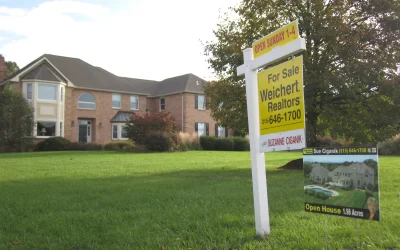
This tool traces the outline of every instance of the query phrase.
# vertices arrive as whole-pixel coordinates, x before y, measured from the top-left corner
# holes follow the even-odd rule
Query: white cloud
[[[199,40],[212,40],[212,31],[217,25],[218,9],[233,5],[236,1],[232,0],[214,0],[192,1],[180,0],[162,1],[148,1],[144,0],[135,2],[123,10],[116,11],[100,5],[85,3],[77,1],[56,1],[46,2],[30,10],[14,9],[0,7],[0,31],[6,31],[18,36],[5,45],[0,42],[0,52],[5,56],[6,60],[16,61],[20,66],[24,66],[41,55],[46,53],[79,58],[93,65],[102,67],[107,70],[118,75],[139,78],[159,80],[187,73],[193,73],[206,79],[210,79],[211,73],[203,55],[203,48]]]

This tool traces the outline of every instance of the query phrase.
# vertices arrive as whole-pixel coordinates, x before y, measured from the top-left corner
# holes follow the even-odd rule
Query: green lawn
[[[331,205],[342,206],[346,207],[359,208],[363,208],[367,210],[368,206],[365,202],[366,196],[364,191],[362,190],[345,190],[338,188],[330,188],[333,190],[337,191],[339,194],[339,196],[334,196],[326,200],[323,200],[314,196],[306,195],[305,196],[305,201],[311,203]],[[378,193],[377,192],[373,192],[373,197],[378,197]],[[378,208],[379,206],[379,202],[377,202]]]
[[[0,154],[0,249],[325,249],[400,249],[400,157],[380,157],[380,192],[381,223],[304,212],[303,171],[277,170],[279,166],[290,160],[301,157],[301,153],[266,153],[271,229],[271,235],[263,239],[255,236],[251,175],[249,152],[197,152],[142,154],[103,152],[63,152],[8,154]]]

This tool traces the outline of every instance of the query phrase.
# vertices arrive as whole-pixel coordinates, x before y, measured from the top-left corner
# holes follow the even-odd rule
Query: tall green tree
[[[10,147],[16,150],[21,150],[21,147],[27,144],[31,143],[31,136],[33,132],[34,124],[33,109],[27,101],[22,95],[22,94],[13,89],[12,85],[7,85],[4,90],[5,91],[0,92],[0,146]]]
[[[204,48],[210,66],[219,78],[219,84],[208,83],[204,89],[206,94],[214,98],[208,103],[214,117],[224,125],[247,131],[247,124],[231,124],[232,117],[241,115],[240,119],[247,121],[246,105],[231,106],[221,110],[220,103],[230,103],[245,96],[243,77],[236,76],[236,68],[243,63],[242,49],[249,47],[255,41],[282,26],[294,20],[298,20],[301,37],[305,38],[307,49],[304,54],[304,73],[307,141],[309,146],[315,145],[317,135],[331,134],[349,137],[360,143],[373,142],[389,136],[396,132],[400,112],[392,112],[399,108],[399,88],[396,63],[400,62],[400,28],[400,8],[398,0],[243,0],[237,7],[233,7],[224,16],[214,33],[216,39],[205,43]],[[239,85],[242,90],[241,97],[234,95],[226,95],[227,89],[236,89]]]
[[[20,69],[17,64],[17,63],[11,61],[7,61],[5,62],[6,64],[6,78],[9,77],[15,73]]]

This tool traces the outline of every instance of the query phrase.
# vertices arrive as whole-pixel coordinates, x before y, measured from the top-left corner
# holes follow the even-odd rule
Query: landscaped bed
[[[64,152],[0,154],[0,249],[236,249],[348,249],[394,249],[400,246],[400,190],[399,186],[400,178],[399,157],[380,157],[381,223],[304,212],[303,171],[278,169],[283,165],[293,159],[301,158],[301,153],[266,153],[267,175],[271,230],[271,235],[263,240],[255,236],[253,200],[249,152],[216,152],[192,151],[194,152],[140,154],[105,152]],[[341,198],[348,199],[343,191],[338,190]]]

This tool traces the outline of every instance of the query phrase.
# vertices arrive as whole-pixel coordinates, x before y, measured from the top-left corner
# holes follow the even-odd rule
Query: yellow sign
[[[275,47],[284,45],[295,40],[299,38],[298,26],[297,21],[295,21],[277,30],[257,41],[253,43],[252,47],[253,47],[254,58],[256,58],[265,54],[269,52]]]
[[[260,135],[263,135],[282,132],[299,129],[304,129],[305,125],[304,118],[305,116],[304,111],[303,80],[303,57],[300,56],[293,59],[268,69],[262,72],[258,73],[258,92],[260,119]]]

